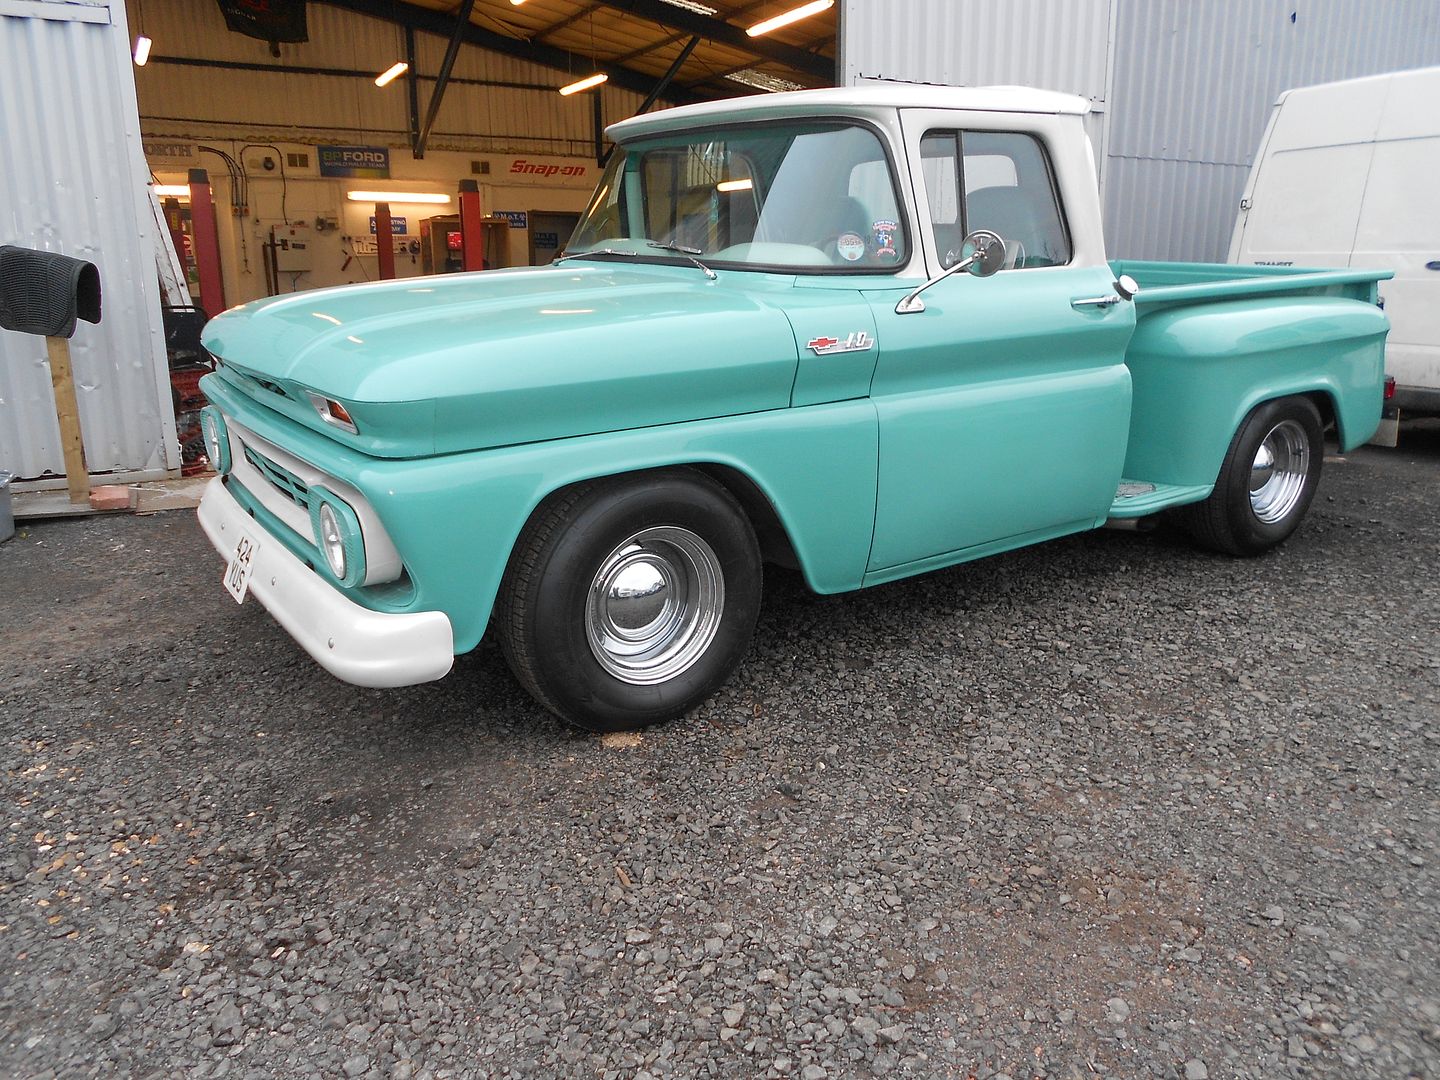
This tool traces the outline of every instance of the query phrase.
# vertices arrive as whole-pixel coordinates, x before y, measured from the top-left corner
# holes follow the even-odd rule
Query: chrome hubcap
[[[1251,468],[1249,494],[1252,510],[1260,521],[1271,524],[1281,521],[1293,511],[1304,491],[1310,464],[1310,446],[1304,427],[1295,420],[1287,419],[1282,421],[1269,431],[1258,448]]]
[[[695,533],[677,526],[662,526],[639,531],[614,549],[599,567],[588,592],[585,619],[588,642],[597,661],[613,677],[634,685],[652,685],[674,678],[692,666],[708,648],[718,630],[724,605],[724,580],[719,561],[709,544]]]

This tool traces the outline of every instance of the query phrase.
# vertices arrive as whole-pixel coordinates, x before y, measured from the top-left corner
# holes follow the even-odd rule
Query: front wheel
[[[546,501],[527,525],[512,556],[496,617],[502,649],[515,676],[540,703],[575,725],[594,731],[632,730],[663,722],[689,712],[728,678],[747,650],[760,606],[761,564],[757,542],[748,520],[730,493],[700,472],[678,471],[583,484]]]
[[[1311,504],[1319,481],[1324,451],[1320,413],[1309,399],[1295,397],[1262,403],[1251,412],[1233,439],[1213,491],[1204,502],[1180,509],[1179,520],[1201,544],[1232,555],[1259,555],[1285,540],[1296,530]]]

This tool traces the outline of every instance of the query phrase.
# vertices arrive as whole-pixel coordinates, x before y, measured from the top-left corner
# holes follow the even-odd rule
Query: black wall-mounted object
[[[254,38],[272,43],[303,43],[308,41],[306,0],[217,0],[229,30]]]
[[[94,264],[59,254],[11,246],[0,246],[0,328],[17,332],[67,339],[73,336],[78,318],[97,324],[101,318],[101,286],[98,270]]]

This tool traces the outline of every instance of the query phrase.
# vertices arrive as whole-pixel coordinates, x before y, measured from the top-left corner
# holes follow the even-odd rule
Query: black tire
[[[689,712],[729,678],[748,649],[760,607],[762,571],[757,539],[741,508],[728,491],[698,471],[683,469],[581,484],[551,497],[535,512],[516,543],[497,605],[496,625],[503,654],[519,682],[545,707],[580,728],[601,732],[633,730],[668,721]]]
[[[1287,539],[1296,530],[1312,502],[1319,481],[1324,453],[1322,422],[1316,406],[1308,398],[1292,397],[1262,403],[1248,415],[1231,442],[1212,494],[1205,501],[1177,510],[1177,521],[1203,546],[1236,556],[1254,556],[1264,553]],[[1255,467],[1263,446],[1274,463],[1269,480],[1252,492],[1252,486],[1264,477]]]

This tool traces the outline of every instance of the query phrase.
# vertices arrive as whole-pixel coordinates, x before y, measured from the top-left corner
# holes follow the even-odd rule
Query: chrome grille
[[[245,458],[276,490],[300,507],[308,509],[308,485],[297,475],[256,451],[253,447],[246,445],[244,449]]]

